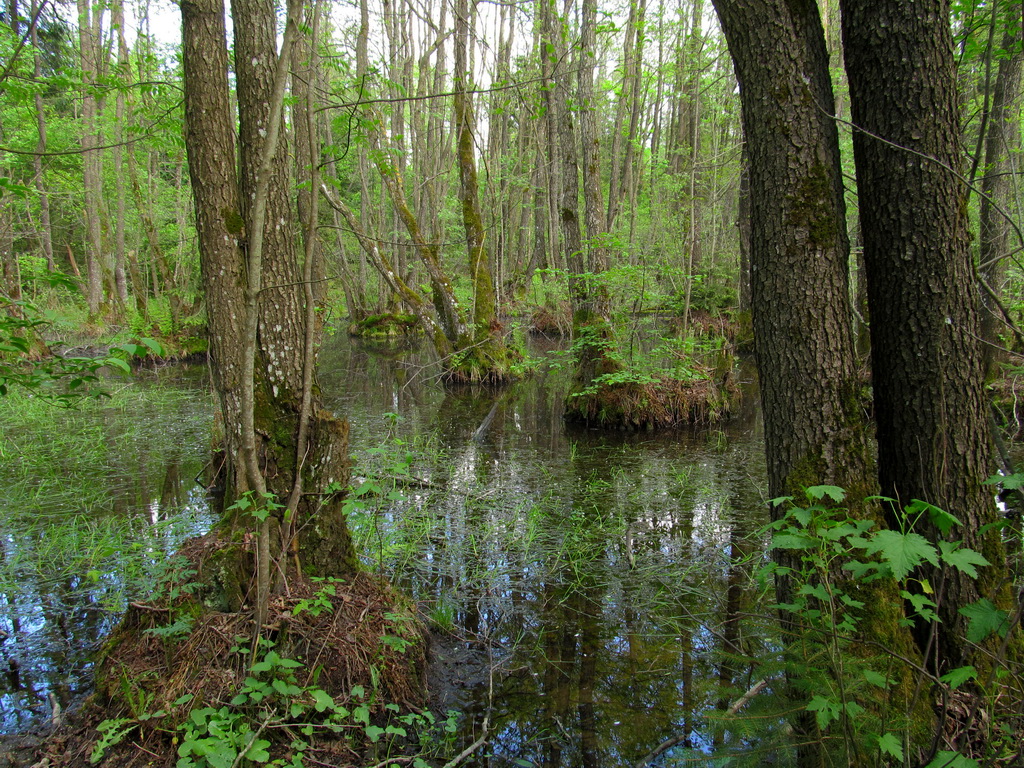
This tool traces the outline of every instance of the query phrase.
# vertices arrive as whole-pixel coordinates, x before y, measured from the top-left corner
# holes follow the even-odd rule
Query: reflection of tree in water
[[[50,716],[53,703],[64,709],[89,690],[88,658],[115,622],[116,613],[144,587],[146,577],[187,537],[208,525],[205,492],[193,480],[201,471],[201,456],[209,444],[210,404],[204,390],[194,391],[194,382],[186,380],[182,387],[133,384],[127,402],[93,405],[62,417],[57,432],[51,414],[18,424],[21,446],[31,445],[32,466],[5,466],[3,505],[12,511],[6,524],[2,571],[5,588],[0,661],[6,673],[0,681],[0,723],[8,730],[33,725]],[[35,494],[27,497],[21,489],[35,485]]]
[[[489,747],[467,764],[507,766],[520,759],[547,766],[632,765],[669,737],[684,736],[696,751],[711,751],[714,730],[704,715],[718,707],[719,657],[731,575],[726,565],[734,530],[753,530],[755,522],[736,523],[739,516],[762,507],[756,488],[761,465],[751,434],[755,426],[742,419],[718,432],[628,435],[564,429],[561,417],[564,389],[555,377],[539,376],[502,390],[479,388],[442,389],[415,382],[398,385],[388,377],[404,364],[349,351],[335,356],[344,371],[320,376],[325,389],[352,395],[341,407],[351,417],[354,435],[371,435],[356,451],[385,444],[381,413],[401,403],[401,419],[387,426],[403,444],[392,449],[418,451],[409,476],[396,483],[405,500],[373,498],[374,509],[363,517],[373,525],[369,547],[384,556],[384,572],[414,596],[426,614],[446,608],[456,637],[442,646],[458,690],[451,694],[465,715],[461,747],[476,740],[486,707],[493,706]],[[493,660],[494,695],[489,698],[487,666]]]

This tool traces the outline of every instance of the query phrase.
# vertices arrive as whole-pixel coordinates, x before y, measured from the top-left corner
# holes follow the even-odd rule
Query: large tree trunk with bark
[[[967,228],[964,185],[958,171],[963,159],[948,1],[844,0],[841,8],[854,131],[854,144],[871,323],[872,368],[881,493],[898,501],[889,509],[894,527],[901,523],[902,506],[917,498],[943,508],[963,523],[949,534],[984,555],[991,564],[975,580],[953,569],[927,570],[920,575],[932,582],[941,622],[918,627],[918,644],[930,652],[929,668],[945,671],[973,657],[964,641],[968,619],[959,609],[983,597],[993,598],[1006,589],[1006,559],[998,528],[990,526],[1000,520],[991,491],[982,483],[993,472],[979,343],[978,301]],[[924,519],[917,530],[933,540],[946,538]]]
[[[200,0],[183,4],[183,57],[186,85],[186,141],[195,200],[203,277],[206,289],[213,378],[221,403],[225,448],[224,484],[228,503],[250,491],[267,492],[292,511],[269,525],[270,547],[261,556],[301,564],[307,571],[328,576],[350,575],[358,567],[336,491],[347,483],[347,424],[321,410],[313,381],[308,295],[304,295],[293,244],[286,151],[265,151],[267,141],[280,136],[280,108],[273,110],[276,60],[274,5],[242,1],[234,7],[242,169],[240,180],[234,168],[233,126],[227,86],[227,61],[221,0]],[[237,510],[224,520],[227,526],[249,525]],[[240,607],[245,594],[225,594],[229,606]],[[246,360],[245,345],[256,345],[252,359]],[[253,565],[243,553],[242,566]],[[254,250],[262,262],[254,265]]]
[[[803,496],[803,488],[824,482],[847,489],[850,514],[880,522],[879,509],[864,499],[875,491],[874,469],[855,362],[847,270],[849,252],[837,130],[830,114],[833,101],[824,37],[816,4],[780,0],[714,0],[727,39],[740,86],[749,174],[751,293],[754,338],[761,391],[770,497]],[[902,617],[893,589],[864,587],[866,610],[857,631],[899,653],[909,653],[913,645],[898,623]],[[824,764],[826,747],[814,738],[816,727],[806,713],[795,720],[799,733],[798,763],[807,766]],[[791,583],[784,577],[777,579],[780,604],[791,603]],[[781,564],[798,568],[798,561],[784,550],[775,550]],[[783,625],[799,633],[800,619],[783,611]]]

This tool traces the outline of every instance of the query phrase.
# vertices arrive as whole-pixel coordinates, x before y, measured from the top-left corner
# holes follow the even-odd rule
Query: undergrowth
[[[878,530],[872,521],[853,518],[841,504],[846,494],[834,486],[808,487],[806,505],[789,498],[774,500],[786,510],[768,529],[771,550],[790,552],[794,557],[769,561],[758,573],[764,590],[780,575],[790,583],[791,601],[776,606],[790,617],[791,627],[777,657],[761,662],[762,686],[777,693],[742,712],[716,717],[728,752],[739,765],[754,743],[787,751],[786,742],[767,736],[762,725],[779,721],[802,711],[816,728],[822,753],[834,764],[976,768],[981,765],[1010,765],[1022,758],[1024,679],[1017,659],[1006,657],[1009,633],[1019,631],[1020,608],[1013,615],[984,597],[959,609],[969,622],[964,645],[982,654],[992,666],[987,674],[969,664],[939,673],[929,672],[922,663],[910,667],[917,679],[910,696],[896,680],[914,661],[881,646],[869,652],[873,638],[863,637],[868,614],[876,608],[860,600],[859,585],[890,582],[906,605],[904,624],[938,622],[936,594],[917,569],[925,564],[954,569],[976,579],[987,560],[952,537],[961,522],[947,512],[918,500],[904,506],[899,530]],[[922,695],[927,709],[936,704],[930,731],[923,733],[917,708]],[[915,530],[927,521],[947,538],[933,543]]]

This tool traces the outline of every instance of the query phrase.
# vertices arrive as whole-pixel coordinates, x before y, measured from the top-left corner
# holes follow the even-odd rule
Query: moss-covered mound
[[[567,306],[536,306],[531,313],[528,328],[528,332],[532,335],[558,338],[570,335],[572,324],[571,312]]]
[[[707,425],[717,423],[729,416],[736,392],[729,376],[713,377],[710,372],[707,377],[683,381],[664,375],[645,377],[641,380],[615,380],[593,384],[569,395],[566,402],[565,417],[567,421],[593,427],[630,430],[648,430],[691,425]]]
[[[523,375],[522,354],[516,349],[507,345],[499,335],[455,353],[446,362],[443,375],[444,381],[449,384],[477,384],[500,385],[512,382]]]
[[[399,313],[383,313],[368,316],[349,325],[348,332],[350,336],[361,338],[391,338],[416,333],[421,330],[418,320],[415,315]]]
[[[373,744],[388,741],[397,754],[409,743],[405,726],[425,699],[425,633],[407,601],[372,575],[361,573],[345,579],[291,581],[272,598],[265,624],[257,634],[253,611],[219,612],[204,604],[206,585],[190,581],[204,570],[201,561],[224,548],[209,536],[192,543],[157,600],[133,603],[99,654],[96,671],[98,692],[70,726],[53,735],[47,753],[50,766],[83,766],[99,759],[101,766],[175,766],[182,757],[193,761],[186,765],[245,765],[278,760],[289,766],[298,755],[309,764],[348,765],[373,758]]]

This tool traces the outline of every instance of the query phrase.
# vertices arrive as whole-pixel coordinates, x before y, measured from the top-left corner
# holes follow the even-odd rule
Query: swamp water
[[[432,689],[443,707],[461,711],[463,728],[452,755],[476,739],[485,714],[491,723],[487,745],[463,766],[625,766],[637,764],[669,738],[677,743],[650,763],[665,766],[714,753],[723,735],[715,717],[756,680],[746,659],[762,652],[762,633],[739,615],[758,611],[749,583],[764,546],[751,536],[765,522],[764,465],[758,421],[748,398],[739,415],[721,429],[654,434],[623,434],[565,428],[560,415],[565,385],[559,372],[544,373],[501,391],[481,389],[444,390],[431,376],[437,372],[415,351],[367,346],[336,336],[321,353],[320,381],[330,407],[350,420],[355,468],[348,514],[367,568],[384,573],[415,598],[425,618],[439,629]],[[178,543],[211,524],[202,487],[194,481],[207,455],[213,406],[203,367],[144,373],[107,405],[36,419],[38,434],[19,427],[25,417],[1,411],[0,503],[6,521],[0,575],[0,715],[5,732],[28,727],[49,715],[51,698],[66,706],[88,689],[88,654],[113,624],[112,612],[140,594]],[[729,567],[744,556],[754,560],[747,568]]]

